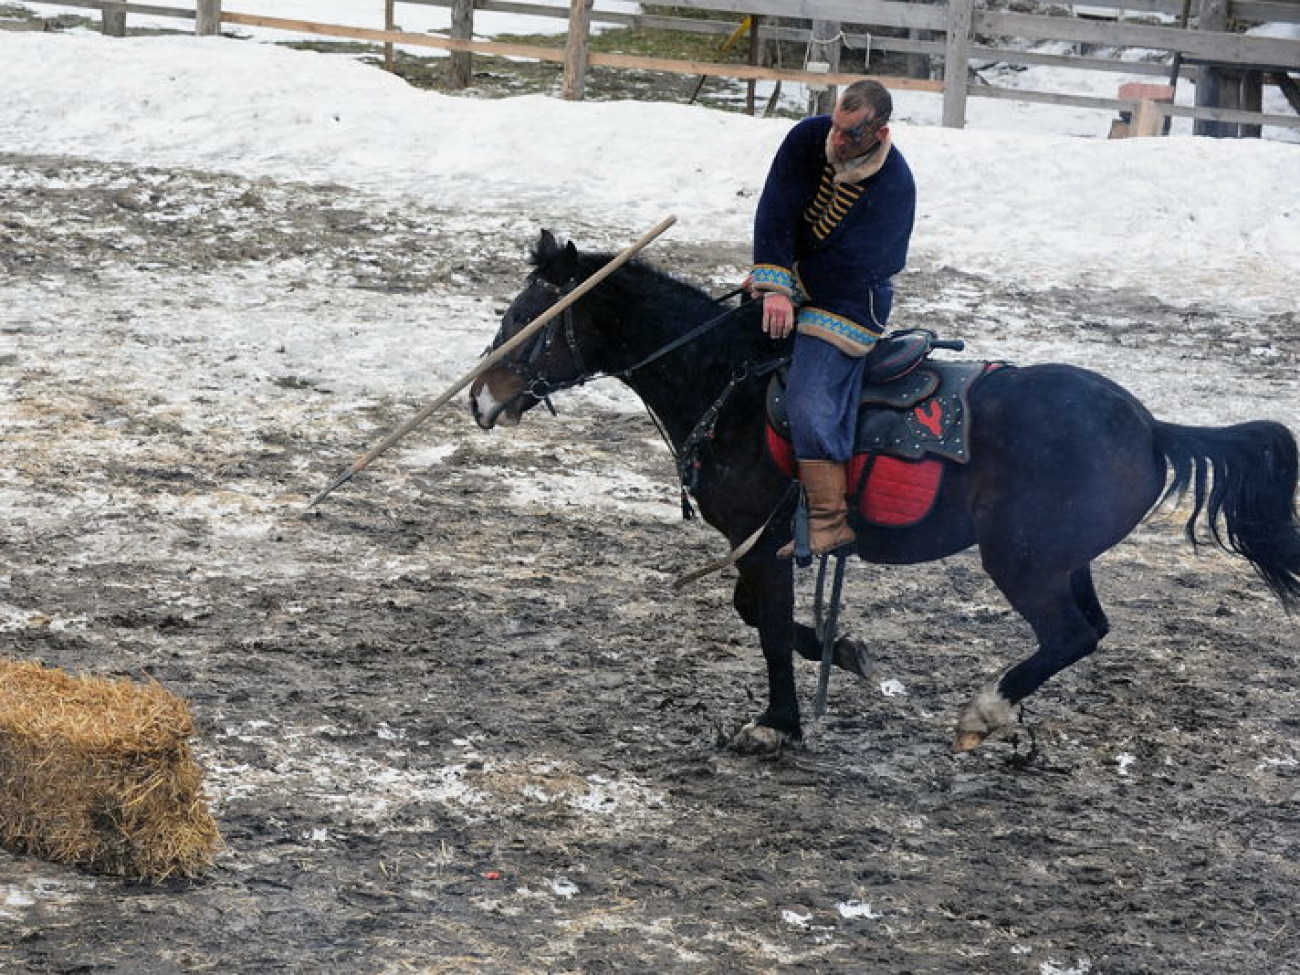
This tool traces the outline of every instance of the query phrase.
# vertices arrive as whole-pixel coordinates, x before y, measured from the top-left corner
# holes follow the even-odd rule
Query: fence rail
[[[965,124],[967,98],[976,97],[1133,112],[1141,106],[1133,100],[1002,88],[971,79],[972,61],[1043,64],[1165,77],[1171,85],[1186,77],[1197,84],[1197,106],[1174,106],[1171,97],[1140,107],[1163,128],[1168,117],[1192,117],[1199,133],[1219,135],[1256,134],[1262,125],[1300,129],[1300,116],[1267,114],[1259,110],[1258,91],[1265,80],[1277,85],[1300,114],[1300,87],[1290,74],[1300,70],[1300,39],[1239,34],[1226,29],[1231,20],[1300,23],[1300,0],[1124,0],[1088,6],[1088,10],[1120,9],[1180,18],[1180,26],[1083,17],[1012,12],[977,8],[974,0],[933,3],[896,0],[676,0],[677,7],[757,18],[756,38],[810,43],[815,39],[810,28],[787,25],[790,19],[833,24],[869,44],[872,50],[921,55],[942,65],[942,79],[881,77],[890,87],[943,93],[943,125],[959,127]],[[813,86],[842,85],[867,75],[861,73],[800,71],[749,64],[670,59],[590,51],[589,22],[712,33],[735,32],[737,21],[671,17],[596,10],[592,0],[570,0],[565,6],[515,0],[404,0],[400,2],[452,8],[454,36],[328,24],[221,10],[221,0],[197,0],[195,10],[113,0],[59,0],[61,5],[101,10],[105,29],[123,33],[127,13],[194,19],[198,33],[217,33],[223,23],[394,45],[442,49],[460,58],[467,79],[469,54],[479,54],[564,63],[566,97],[580,98],[587,66],[754,80],[788,81]],[[570,31],[564,48],[473,40],[473,11],[569,17]],[[1110,50],[1139,49],[1169,53],[1173,65],[1086,54],[1050,54],[1023,50],[1002,39],[1058,41]],[[372,0],[385,5],[385,23],[391,24],[392,0]],[[906,37],[882,37],[879,29],[908,32]],[[763,23],[764,18],[780,18],[785,24]]]

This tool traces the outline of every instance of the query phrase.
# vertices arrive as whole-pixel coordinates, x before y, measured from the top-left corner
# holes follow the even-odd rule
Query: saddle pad
[[[945,465],[938,459],[907,460],[879,454],[858,454],[849,463],[847,472],[850,497],[857,499],[857,510],[862,519],[872,525],[899,528],[914,525],[926,517],[933,508],[942,481]],[[789,477],[798,475],[792,444],[784,438],[769,424],[767,430],[767,444],[769,453],[779,469]],[[861,484],[865,472],[866,484]]]
[[[869,524],[888,527],[907,527],[922,521],[933,510],[945,469],[943,462],[932,458],[913,461],[882,455],[858,454],[849,465],[848,478],[851,496],[857,491],[865,472],[866,481],[858,494],[857,510]]]

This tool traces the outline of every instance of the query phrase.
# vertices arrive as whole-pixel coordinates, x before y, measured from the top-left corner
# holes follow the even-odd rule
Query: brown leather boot
[[[810,544],[812,554],[816,556],[827,554],[855,542],[856,537],[847,520],[847,481],[846,466],[838,462],[822,460],[800,461],[798,462],[799,478],[803,485],[808,499]],[[792,541],[777,551],[778,558],[791,558],[795,546]]]

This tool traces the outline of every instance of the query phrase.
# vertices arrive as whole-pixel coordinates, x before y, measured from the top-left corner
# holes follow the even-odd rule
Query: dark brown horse
[[[1013,708],[1050,677],[1093,651],[1110,628],[1093,586],[1091,562],[1128,535],[1164,496],[1191,493],[1194,505],[1185,533],[1203,519],[1217,545],[1244,557],[1288,609],[1300,602],[1300,526],[1296,517],[1297,445],[1289,430],[1264,420],[1217,429],[1162,423],[1128,392],[1094,372],[1061,363],[997,369],[978,382],[970,392],[970,462],[948,465],[933,512],[912,527],[859,526],[858,554],[870,562],[901,564],[936,560],[977,544],[985,571],[1037,635],[1037,650],[976,695],[958,717],[956,748],[969,748],[1013,722]],[[724,313],[704,291],[634,262],[611,275],[517,355],[481,376],[471,388],[471,408],[481,428],[514,423],[552,392],[601,376],[617,376],[636,392],[658,419],[677,452],[696,455],[700,417],[713,413],[711,431],[691,491],[705,520],[737,546],[789,500],[788,483],[765,447],[764,380],[755,375],[777,352],[758,326],[757,302]],[[783,510],[738,565],[734,604],[744,621],[758,629],[769,678],[768,708],[734,742],[739,748],[767,750],[802,736],[792,654],[817,659],[822,649],[812,627],[793,622],[793,566],[774,555],[791,531]],[[505,315],[494,344],[500,345],[608,261],[610,255],[581,253],[544,231],[533,252],[534,269]],[[864,658],[858,642],[842,637],[834,648],[836,665],[862,675]]]

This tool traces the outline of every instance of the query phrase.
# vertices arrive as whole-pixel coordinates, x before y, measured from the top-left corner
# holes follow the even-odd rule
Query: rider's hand
[[[764,332],[774,339],[783,339],[793,332],[794,322],[794,306],[789,296],[778,292],[769,292],[764,295],[762,325]]]

